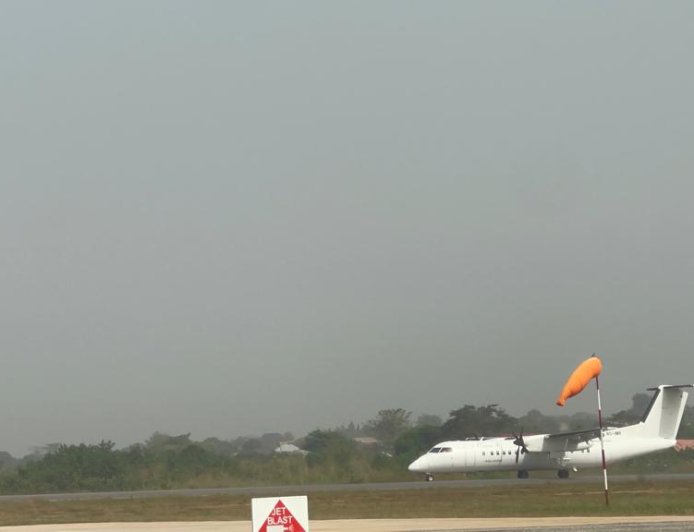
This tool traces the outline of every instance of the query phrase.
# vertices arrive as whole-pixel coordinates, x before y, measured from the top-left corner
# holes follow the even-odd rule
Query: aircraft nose
[[[419,473],[425,472],[425,468],[426,466],[424,462],[426,458],[422,456],[413,461],[408,467],[408,470],[412,472]]]

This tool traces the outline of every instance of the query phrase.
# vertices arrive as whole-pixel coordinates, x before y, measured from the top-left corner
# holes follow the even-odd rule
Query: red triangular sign
[[[283,503],[282,500],[279,500],[268,517],[259,529],[258,532],[305,532],[305,530]]]

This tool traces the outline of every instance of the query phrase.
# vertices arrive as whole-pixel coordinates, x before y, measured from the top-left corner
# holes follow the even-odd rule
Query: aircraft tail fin
[[[677,434],[689,393],[682,388],[688,388],[694,385],[688,384],[686,385],[661,385],[655,388],[649,388],[649,391],[656,391],[640,423],[642,435],[648,437],[658,437],[671,440],[676,439]]]

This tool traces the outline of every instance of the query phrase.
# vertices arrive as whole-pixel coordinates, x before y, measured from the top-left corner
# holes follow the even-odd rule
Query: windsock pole
[[[608,486],[606,461],[603,437],[603,432],[602,413],[600,393],[599,382],[598,376],[596,374],[595,379],[597,391],[598,405],[599,434],[601,449],[603,474],[604,482],[605,502],[606,506],[609,506]]]

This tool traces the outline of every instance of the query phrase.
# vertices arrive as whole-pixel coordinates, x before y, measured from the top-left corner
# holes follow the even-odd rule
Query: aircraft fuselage
[[[599,467],[602,462],[599,437],[573,442],[565,440],[554,441],[545,439],[545,435],[525,436],[525,441],[530,452],[524,453],[514,442],[514,438],[493,438],[477,440],[449,441],[440,443],[410,464],[409,471],[429,474],[448,472],[520,471]],[[624,429],[607,429],[603,434],[607,462],[613,462],[675,446],[676,441],[659,438],[637,437],[629,436],[628,427]]]

